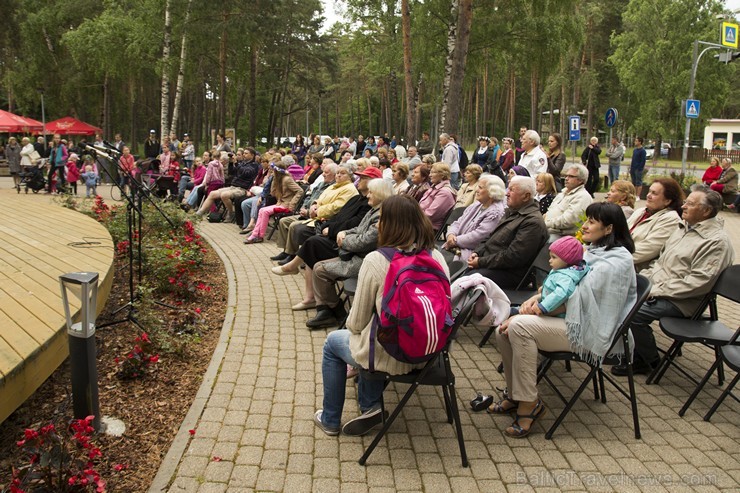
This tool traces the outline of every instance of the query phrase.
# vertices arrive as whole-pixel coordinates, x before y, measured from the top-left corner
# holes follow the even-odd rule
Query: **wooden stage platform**
[[[53,203],[49,195],[19,194],[3,185],[0,191],[0,423],[4,420],[34,392],[68,356],[68,337],[66,332],[59,280],[59,275],[70,272],[91,271],[100,273],[97,309],[101,311],[110,292],[112,283],[114,250],[112,240],[106,229],[91,218]]]

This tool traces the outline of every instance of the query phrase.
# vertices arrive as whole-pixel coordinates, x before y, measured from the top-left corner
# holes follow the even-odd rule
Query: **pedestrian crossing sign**
[[[685,114],[686,118],[698,118],[700,111],[700,102],[701,101],[697,100],[690,99],[686,101],[686,110]]]
[[[729,22],[723,22],[721,32],[721,44],[724,46],[737,49],[739,45],[738,42],[738,24]]]

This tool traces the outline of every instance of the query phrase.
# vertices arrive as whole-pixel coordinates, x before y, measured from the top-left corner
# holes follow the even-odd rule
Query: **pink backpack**
[[[390,356],[402,362],[414,364],[426,361],[443,348],[448,339],[453,322],[451,314],[450,287],[449,279],[440,265],[427,250],[416,253],[405,253],[392,248],[381,248],[377,250],[391,262],[386,276],[380,314],[375,314],[370,336],[371,340],[369,357],[370,371],[374,371],[375,345],[376,338]]]

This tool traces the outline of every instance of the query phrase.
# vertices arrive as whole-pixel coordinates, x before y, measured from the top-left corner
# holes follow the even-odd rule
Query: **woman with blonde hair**
[[[606,201],[619,205],[624,213],[626,218],[630,217],[634,211],[634,207],[636,202],[636,190],[634,186],[631,182],[624,180],[615,180],[606,196]]]
[[[392,166],[392,170],[393,188],[395,194],[400,194],[405,192],[410,186],[407,180],[409,173],[409,168],[407,164],[399,162]]]
[[[549,173],[539,173],[536,177],[535,186],[536,184],[536,194],[534,198],[539,205],[540,211],[543,215],[547,212],[553,200],[558,193],[554,177]]]
[[[465,207],[471,205],[474,201],[479,179],[483,172],[482,167],[478,164],[469,164],[464,171],[464,175],[465,182],[458,191],[454,208]]]
[[[263,207],[259,210],[256,224],[251,234],[243,243],[247,244],[259,243],[262,242],[271,216],[276,213],[289,213],[294,211],[303,193],[302,189],[287,171],[289,165],[293,163],[293,159],[285,155],[281,160],[270,165],[273,175],[270,194],[278,201],[275,205]]]

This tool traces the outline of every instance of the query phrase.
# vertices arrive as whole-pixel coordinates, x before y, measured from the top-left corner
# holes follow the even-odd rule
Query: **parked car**
[[[661,145],[661,157],[667,157],[670,149],[671,149],[671,145],[664,141]],[[648,159],[653,158],[655,145],[656,144],[652,143],[645,146],[646,152],[646,156]]]

